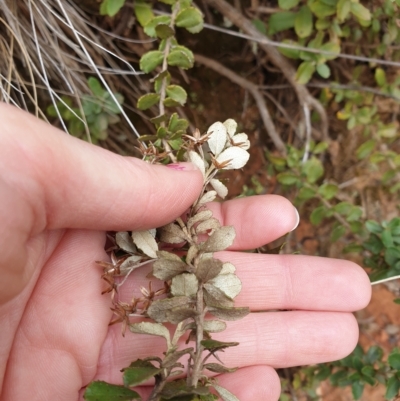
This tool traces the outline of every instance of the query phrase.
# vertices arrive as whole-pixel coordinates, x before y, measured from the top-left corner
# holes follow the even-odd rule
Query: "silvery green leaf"
[[[193,225],[201,221],[209,219],[211,216],[212,218],[212,212],[209,210],[205,210],[196,214],[188,220],[187,225],[188,229],[190,230]]]
[[[143,258],[142,257],[142,256],[137,255],[133,255],[124,260],[120,267],[121,271],[128,270],[132,269],[135,265],[139,265]]]
[[[160,259],[164,259],[173,261],[182,262],[181,258],[177,255],[173,253],[165,251],[158,251],[157,253],[157,257]]]
[[[202,196],[198,203],[198,205],[201,205],[214,201],[217,195],[216,191],[208,191]]]
[[[236,297],[240,293],[242,286],[240,279],[234,274],[220,274],[209,282],[211,284],[218,288],[225,293],[228,297],[232,299]]]
[[[195,309],[187,307],[177,307],[166,311],[165,316],[166,321],[173,324],[177,324],[186,320],[186,319],[193,318],[195,317],[197,313]]]
[[[217,373],[231,373],[235,372],[238,368],[228,368],[220,364],[216,363],[208,363],[204,365],[204,368],[210,371]]]
[[[180,296],[176,297],[163,299],[153,301],[147,311],[148,316],[157,322],[161,323],[164,322],[169,321],[167,317],[167,312],[173,310],[171,309],[187,307],[189,305],[190,297]]]
[[[245,150],[239,147],[231,146],[223,151],[216,159],[217,162],[221,164],[225,162],[230,162],[222,169],[226,170],[237,169],[243,168],[249,159],[249,153]]]
[[[221,271],[223,266],[223,262],[217,259],[211,258],[209,259],[202,259],[199,263],[196,271],[196,275],[201,282],[204,283],[208,282],[208,281],[213,279],[219,275]]]
[[[198,167],[198,168],[201,172],[203,176],[204,179],[205,177],[205,165],[204,161],[198,153],[193,151],[189,151],[187,154],[187,157],[188,161],[192,162],[194,165]]]
[[[229,308],[233,307],[234,303],[232,299],[228,297],[225,293],[218,288],[213,285],[214,284],[206,283],[203,285],[204,291],[204,301],[208,307],[216,307]]]
[[[202,250],[206,252],[216,252],[221,251],[226,249],[232,245],[235,237],[235,230],[233,226],[224,226],[215,231],[202,246]]]
[[[198,254],[199,248],[196,246],[198,245],[191,245],[189,249],[186,256],[186,262],[187,264],[191,264],[193,260]]]
[[[226,389],[214,383],[213,386],[223,401],[240,401],[236,396],[231,393]]]
[[[220,228],[221,226],[220,221],[213,217],[200,223],[199,224],[196,228],[196,230],[195,228],[196,234],[202,233],[211,230],[215,230]]]
[[[179,225],[172,223],[171,223],[164,226],[159,229],[159,233],[160,241],[165,242],[171,244],[181,243],[191,239],[187,236]]]
[[[220,154],[225,147],[227,140],[227,130],[225,126],[220,122],[216,122],[209,127],[207,133],[211,133],[207,142],[209,146],[212,153],[216,156]]]
[[[156,260],[153,265],[153,275],[160,280],[167,281],[180,274],[186,271],[187,267],[187,264],[178,258],[180,260],[173,260],[164,258]]]
[[[234,145],[246,150],[250,148],[250,143],[247,134],[243,133],[238,133],[240,134],[237,134],[232,138],[233,144]]]
[[[159,323],[146,322],[143,322],[139,323],[134,323],[129,325],[129,328],[131,332],[141,334],[146,334],[164,337],[165,338],[167,342],[168,348],[170,348],[171,344],[170,332],[169,331],[165,326]]]
[[[219,307],[211,305],[210,307],[209,305],[209,311],[212,315],[216,317],[224,320],[231,321],[239,320],[243,318],[249,314],[250,312],[249,308],[245,307]]]
[[[204,323],[204,330],[210,333],[215,333],[224,331],[226,328],[226,323],[220,320],[205,320]]]
[[[192,347],[181,350],[168,353],[162,362],[162,367],[165,368],[169,368],[173,366],[183,355],[188,354],[194,350]]]
[[[135,246],[131,237],[128,232],[117,232],[115,237],[116,243],[121,249],[129,253],[135,253],[137,250]]]
[[[221,274],[235,273],[236,269],[234,265],[233,264],[229,262],[224,262],[223,265],[222,269],[220,273]]]
[[[177,296],[184,296],[191,297],[197,294],[198,288],[199,283],[197,278],[194,274],[190,273],[183,273],[176,276],[172,279],[171,290],[172,295]]]
[[[148,230],[144,231],[142,231],[132,232],[132,238],[135,245],[144,253],[148,256],[152,258],[157,258],[157,254],[156,253],[158,250],[158,246],[156,240]]]
[[[211,179],[210,182],[211,185],[216,192],[220,198],[224,199],[227,195],[228,193],[228,189],[220,180],[216,179]]]
[[[223,124],[225,126],[228,133],[230,137],[232,137],[234,136],[237,129],[237,124],[235,120],[231,119],[227,119]]]

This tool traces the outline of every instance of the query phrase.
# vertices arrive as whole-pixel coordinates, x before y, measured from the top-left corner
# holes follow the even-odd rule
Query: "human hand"
[[[9,106],[0,105],[1,130],[0,135],[0,162],[3,174],[0,180],[1,261],[0,266],[0,317],[1,321],[0,382],[1,401],[40,400],[76,401],[82,398],[82,388],[94,379],[118,383],[121,379],[120,369],[129,365],[132,360],[163,351],[163,341],[153,337],[130,335],[123,338],[117,326],[107,327],[111,317],[109,297],[100,295],[104,287],[95,260],[105,260],[105,230],[125,231],[152,228],[165,224],[183,213],[197,197],[202,185],[202,175],[188,165],[185,171],[175,171],[162,166],[151,166],[136,159],[121,157],[73,138],[30,116]],[[358,338],[357,323],[350,312],[364,307],[370,299],[370,283],[363,270],[350,262],[306,256],[282,255],[266,255],[232,252],[254,248],[274,240],[292,229],[297,224],[297,213],[289,201],[277,196],[259,196],[251,198],[211,204],[210,208],[223,225],[235,225],[237,235],[231,250],[218,253],[216,257],[233,263],[243,284],[243,290],[237,298],[237,306],[248,306],[254,311],[273,309],[294,309],[290,312],[252,313],[242,320],[230,323],[223,335],[224,341],[239,341],[241,346],[230,349],[224,355],[225,365],[241,367],[234,373],[220,376],[219,382],[243,400],[278,400],[280,387],[274,368],[316,363],[342,358],[353,350]],[[146,284],[145,274],[136,270],[129,279],[135,287]],[[142,387],[142,394],[148,393],[148,389]]]

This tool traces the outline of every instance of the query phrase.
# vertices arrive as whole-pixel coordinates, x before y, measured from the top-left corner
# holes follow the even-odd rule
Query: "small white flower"
[[[227,136],[227,130],[225,126],[220,122],[216,122],[210,126],[207,132],[211,134],[207,142],[211,151],[214,155],[214,156],[218,156],[223,150],[225,148],[228,137]]]

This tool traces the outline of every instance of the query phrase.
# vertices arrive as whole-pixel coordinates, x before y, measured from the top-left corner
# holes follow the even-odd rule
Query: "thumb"
[[[11,225],[16,220],[22,220],[31,226],[24,228],[32,235],[46,229],[69,228],[79,228],[103,230],[135,230],[155,227],[165,224],[181,214],[192,204],[201,191],[202,183],[202,174],[191,163],[182,163],[174,169],[159,165],[151,165],[135,158],[123,157],[70,136],[59,130],[14,107],[2,104],[0,108],[0,120],[2,124],[0,135],[0,163],[3,171],[8,171],[7,175],[2,177],[0,184],[7,188],[8,197],[6,204],[13,203],[11,198],[15,196],[15,205],[25,205],[11,209],[0,208],[0,220],[10,222],[9,230],[21,224]],[[2,214],[7,214],[7,218],[2,219]]]

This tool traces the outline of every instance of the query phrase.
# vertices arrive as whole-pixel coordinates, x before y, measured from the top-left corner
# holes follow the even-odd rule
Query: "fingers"
[[[233,263],[237,269],[236,273],[242,282],[242,291],[235,299],[237,306],[247,306],[255,311],[273,309],[294,309],[351,312],[361,309],[368,305],[371,297],[371,286],[369,278],[363,269],[354,263],[344,260],[296,255],[273,255],[253,254],[234,252],[220,252],[215,256],[219,259]]]
[[[275,370],[267,366],[250,366],[245,368],[242,368],[233,373],[225,374],[218,376],[218,384],[227,389],[237,397],[240,401],[252,401],[256,400],[269,401],[278,401],[280,394],[280,380]]]
[[[315,310],[326,311],[351,312],[364,308],[370,302],[371,292],[371,286],[368,276],[362,268],[352,262],[336,259],[297,255],[269,255],[232,252],[219,252],[214,256],[223,261],[232,263],[236,268],[236,274],[242,282],[242,290],[235,300],[236,306],[247,306],[253,311],[281,309]],[[120,290],[121,299],[130,299],[133,295],[140,296],[139,287],[143,286],[147,288],[149,280],[145,276],[152,271],[150,267],[135,270]],[[155,281],[152,288],[157,289],[163,286],[161,282]]]
[[[278,401],[280,394],[280,381],[278,376],[274,369],[266,366],[252,366],[250,367],[242,368],[233,373],[218,375],[217,384],[225,388],[237,397],[240,401],[252,401],[256,400],[269,401]],[[147,399],[151,391],[151,387],[141,387],[134,390],[138,391],[143,399]]]
[[[234,322],[228,322],[228,327],[224,332],[215,334],[213,338],[222,341],[239,341],[239,346],[229,348],[223,353],[218,354],[226,366],[230,367],[234,366],[243,367],[257,365],[266,365],[277,368],[321,363],[341,359],[352,352],[358,341],[358,325],[353,315],[349,313],[329,312],[322,312],[293,311],[287,312],[252,313],[241,320]],[[124,339],[120,334],[120,328],[112,326],[103,347],[98,367],[99,380],[110,380],[115,383],[121,380],[119,369],[128,366],[134,359],[147,357],[151,355],[160,356],[165,349],[165,340],[152,336],[127,334]]]
[[[36,226],[33,231],[37,232],[45,228],[75,228],[119,230],[151,228],[165,224],[181,214],[189,207],[199,194],[202,184],[201,173],[190,164],[185,164],[187,170],[176,170],[160,166],[151,165],[134,158],[122,157],[69,136],[32,116],[11,106],[0,104],[0,118],[2,122],[2,131],[0,137],[0,158],[3,171],[10,171],[7,175],[2,177],[15,192],[14,199],[25,197],[25,208],[30,211],[29,221],[33,218]]]
[[[297,211],[293,205],[286,199],[280,196],[274,195],[262,195],[248,198],[236,199],[222,203],[212,203],[208,205],[209,209],[213,211],[213,216],[217,218],[223,225],[234,225],[236,232],[236,237],[230,250],[240,250],[253,249],[266,244],[280,237],[296,228],[299,222],[299,216]]]

